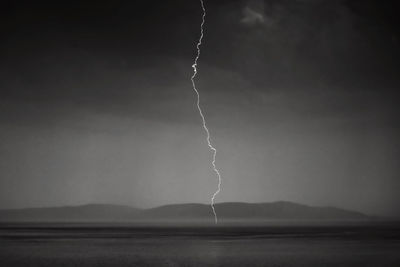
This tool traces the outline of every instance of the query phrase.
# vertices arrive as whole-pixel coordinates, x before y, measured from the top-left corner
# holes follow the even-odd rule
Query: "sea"
[[[74,266],[224,266],[268,266],[272,267],[289,266],[336,266],[340,267],[353,266],[367,267],[372,266],[400,266],[400,224],[392,222],[388,223],[381,222],[377,223],[312,224],[290,225],[221,225],[213,226],[173,225],[163,225],[95,223],[0,223],[0,267],[21,266],[25,267],[36,266],[51,267]]]

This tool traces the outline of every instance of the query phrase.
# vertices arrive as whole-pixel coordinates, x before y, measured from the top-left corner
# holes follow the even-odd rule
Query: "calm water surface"
[[[231,226],[213,227],[153,227],[125,225],[86,224],[0,224],[0,267],[26,266],[342,266],[400,266],[400,227],[394,224],[353,226],[280,226],[258,227],[235,227]]]

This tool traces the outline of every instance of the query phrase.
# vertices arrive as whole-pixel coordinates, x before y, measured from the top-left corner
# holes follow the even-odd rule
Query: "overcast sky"
[[[89,1],[52,2],[9,1],[2,5],[0,31],[0,208],[32,207],[94,203],[111,203],[147,207],[172,203],[195,202],[208,203],[218,183],[210,164],[212,154],[208,150],[190,81],[202,14],[200,2],[196,0],[172,1],[111,1],[93,4]],[[231,201],[259,202],[285,200],[314,205],[330,205],[376,214],[400,216],[399,139],[398,98],[400,59],[397,7],[388,1],[334,0],[208,0],[204,0],[207,12],[204,37],[198,67],[197,85],[214,146],[218,149],[217,162],[224,183],[216,202]]]

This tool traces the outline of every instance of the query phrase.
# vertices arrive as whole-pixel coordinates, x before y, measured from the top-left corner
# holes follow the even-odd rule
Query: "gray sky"
[[[2,14],[0,57],[0,208],[67,205],[101,202],[147,207],[171,203],[195,202],[208,203],[218,183],[210,165],[211,155],[208,151],[190,80],[192,63],[201,20],[201,9],[198,1],[181,1],[155,3],[123,1],[94,5],[84,1],[73,1],[67,5],[38,3],[35,7],[28,3],[8,4]],[[400,186],[398,161],[400,148],[398,115],[399,56],[395,6],[369,1],[284,1],[225,1],[205,1],[207,12],[204,41],[198,67],[197,85],[201,95],[201,102],[211,132],[213,143],[218,150],[217,163],[223,178],[223,187],[216,201],[241,201],[256,202],[286,200],[315,205],[330,205],[357,210],[373,214],[400,215],[398,190]]]

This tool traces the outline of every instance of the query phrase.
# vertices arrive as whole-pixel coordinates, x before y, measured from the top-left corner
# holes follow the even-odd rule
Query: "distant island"
[[[210,205],[206,204],[191,203],[187,204],[176,204],[166,205],[148,209],[141,209],[128,206],[105,204],[91,204],[76,206],[71,206],[40,208],[10,209],[6,209],[0,210],[0,222],[203,222],[210,223],[214,220]],[[286,221],[335,221],[358,220],[369,220],[374,218],[362,213],[333,207],[323,207],[309,206],[292,202],[282,201],[277,202],[263,203],[253,203],[233,202],[217,203],[215,206],[218,216],[220,222],[259,222],[283,220]]]

